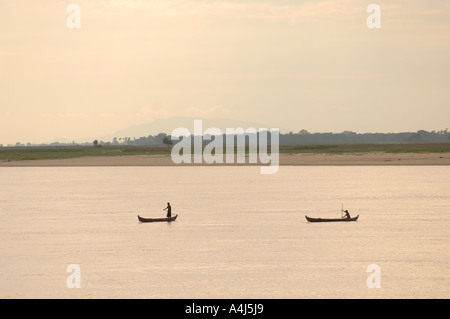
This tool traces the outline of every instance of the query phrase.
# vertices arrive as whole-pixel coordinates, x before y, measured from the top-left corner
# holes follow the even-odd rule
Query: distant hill
[[[339,133],[326,132],[318,133],[312,133],[300,128],[295,132],[289,131],[283,128],[279,128],[280,132],[279,141],[280,145],[293,145],[348,144],[411,144],[430,143],[450,143],[450,132],[448,129],[437,131],[430,131],[420,130],[416,132],[384,133],[358,133],[350,131],[346,131]],[[80,139],[76,139],[76,144],[92,144],[93,140],[98,140],[100,144],[109,145],[163,145],[163,140],[166,135],[171,135],[172,131],[177,128],[186,128],[194,135],[194,120],[202,118],[180,117],[171,117],[173,118],[158,119],[146,124],[136,125],[120,130],[108,135]],[[263,123],[217,118],[204,118],[202,124],[202,132],[211,127],[218,128],[225,134],[227,128],[244,128],[242,129],[254,128],[258,132],[260,128],[265,128],[270,132],[273,127]],[[74,143],[64,139],[59,139],[59,142],[55,142],[48,145],[70,145]]]
[[[203,126],[203,131],[208,128],[213,127],[221,129],[224,133],[226,128],[238,128],[240,127],[244,129],[250,128],[254,128],[258,131],[261,128],[267,128],[269,131],[272,127],[266,124],[256,122],[235,120],[216,118],[207,118],[175,117],[170,117],[172,118],[158,119],[146,124],[136,125],[117,131],[115,133],[97,137],[95,139],[101,140],[106,142],[111,141],[115,138],[135,138],[146,137],[150,135],[155,136],[160,133],[164,133],[170,135],[175,128],[186,128],[193,133],[194,131],[194,120],[201,119]],[[77,139],[78,142],[91,142],[94,138],[93,136],[89,138]],[[280,128],[282,132],[284,131]]]

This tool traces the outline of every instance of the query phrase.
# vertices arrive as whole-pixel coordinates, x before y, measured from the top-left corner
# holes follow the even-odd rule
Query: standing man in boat
[[[167,207],[164,209],[162,210],[167,210],[167,218],[171,218],[171,208],[170,203],[167,203]]]

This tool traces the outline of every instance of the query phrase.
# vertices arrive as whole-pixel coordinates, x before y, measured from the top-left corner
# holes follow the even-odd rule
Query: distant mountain
[[[226,128],[241,128],[245,129],[250,128],[255,128],[257,131],[261,128],[266,128],[269,130],[273,127],[266,124],[256,122],[235,120],[216,118],[207,118],[175,117],[163,119],[158,119],[146,124],[136,125],[117,131],[115,133],[98,137],[96,139],[104,141],[112,141],[115,137],[117,138],[130,137],[131,139],[135,138],[146,137],[150,135],[154,136],[160,133],[165,133],[169,136],[175,128],[185,128],[194,133],[194,120],[202,119],[202,127],[203,131],[208,128],[213,127],[221,129],[225,133]],[[85,138],[76,140],[81,142],[90,141],[94,138]],[[280,128],[280,132],[284,130]]]
[[[242,129],[254,128],[257,132],[261,128],[265,128],[270,131],[274,126],[256,122],[215,118],[171,117],[173,118],[158,119],[146,124],[136,125],[117,131],[112,134],[75,140],[78,143],[91,143],[95,139],[105,142],[111,142],[116,138],[120,141],[124,141],[124,138],[128,138],[132,141],[130,145],[145,145],[162,144],[162,137],[154,138],[160,133],[171,135],[172,131],[177,128],[186,128],[194,135],[194,120],[202,119],[202,133],[208,128],[218,128],[225,134],[227,128],[244,128]],[[357,133],[350,131],[345,131],[341,133],[311,133],[303,129],[297,133],[290,132],[284,128],[280,128],[280,144],[286,145],[299,144],[354,144],[377,143],[450,143],[450,133],[448,129],[439,131],[434,131],[430,132],[422,130],[415,132],[385,133]],[[59,141],[70,142],[67,140],[59,139]],[[146,138],[151,135],[153,138]]]

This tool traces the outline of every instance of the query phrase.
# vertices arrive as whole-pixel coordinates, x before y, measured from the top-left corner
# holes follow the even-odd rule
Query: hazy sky
[[[450,129],[450,2],[446,0],[363,1],[359,0],[287,0],[273,1],[265,0],[239,1],[235,0],[139,1],[112,0],[108,1],[0,0],[0,144],[20,142],[41,143],[60,137],[75,140],[80,137],[105,135],[130,126],[173,116],[216,117],[265,123],[270,126],[315,132],[340,132],[346,130],[361,132],[389,132]],[[381,29],[368,29],[366,7],[373,2],[381,7]],[[81,28],[69,29],[66,22],[70,14],[65,10],[73,2],[81,8]]]

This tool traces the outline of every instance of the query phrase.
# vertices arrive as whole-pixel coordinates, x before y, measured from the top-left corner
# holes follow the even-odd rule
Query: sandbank
[[[397,153],[371,152],[370,153],[334,154],[312,154],[308,153],[298,154],[291,154],[285,153],[279,154],[279,165],[304,166],[378,166],[382,165],[386,166],[405,165],[450,165],[450,153]],[[245,164],[232,164],[228,163],[220,164],[193,163],[189,164],[184,163],[180,164],[174,163],[169,155],[128,155],[126,156],[91,156],[60,159],[15,160],[6,160],[0,161],[0,167],[65,167],[88,166],[201,166],[224,165],[261,165],[259,164],[249,164],[247,158]]]

